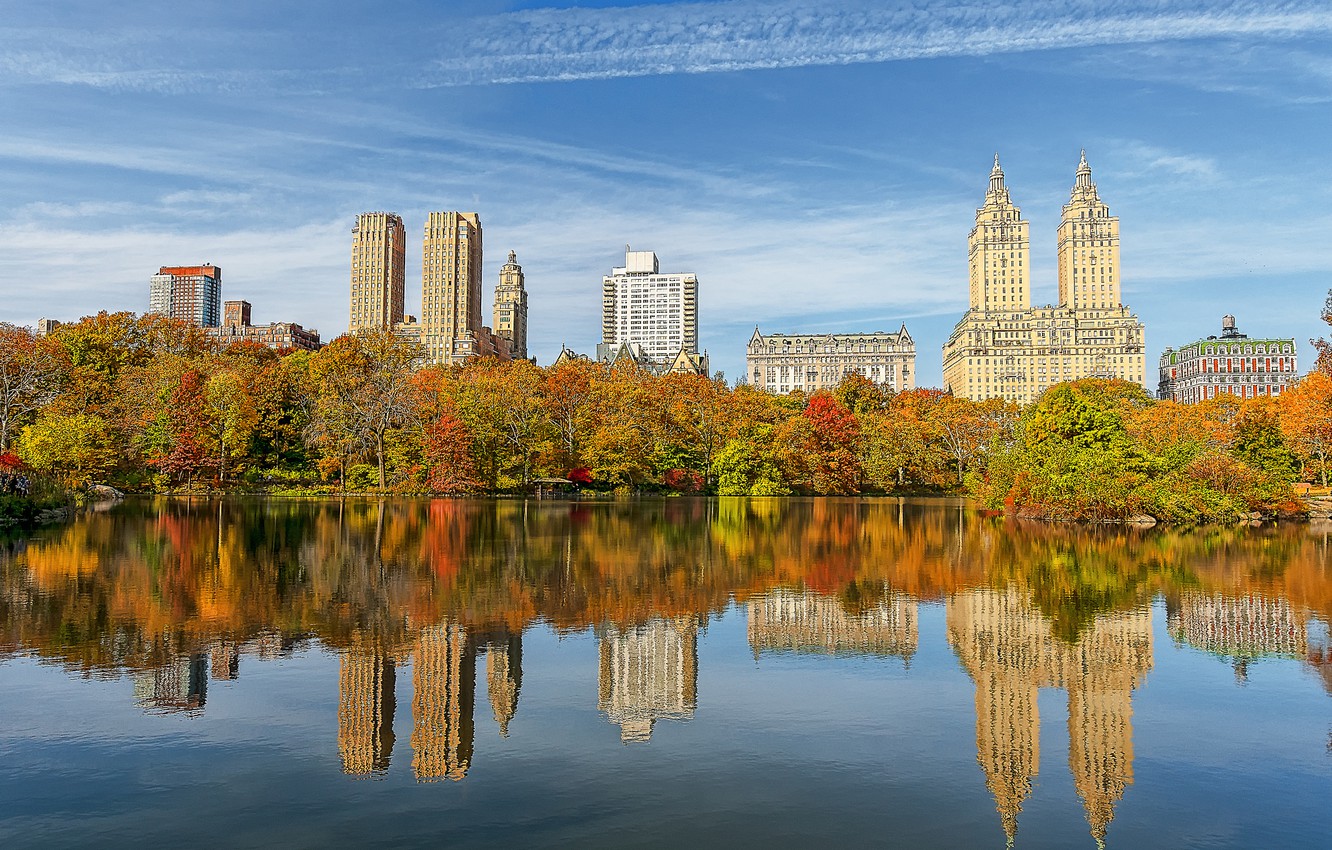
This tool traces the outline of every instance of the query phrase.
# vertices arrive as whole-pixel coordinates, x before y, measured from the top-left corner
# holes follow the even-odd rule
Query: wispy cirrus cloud
[[[1160,3],[1147,0],[968,3],[918,2],[893,3],[730,0],[722,3],[662,4],[601,9],[544,9],[509,13],[473,21],[470,38],[455,44],[418,81],[423,87],[576,80],[882,62],[953,56],[975,56],[1108,45],[1124,45],[1232,36],[1275,37],[1332,32],[1332,19],[1323,3],[1306,0]]]
[[[1146,46],[1215,38],[1275,39],[1332,33],[1332,19],[1323,0],[1046,0],[1040,3],[986,0],[961,4],[940,0],[724,0],[713,3],[662,3],[601,8],[545,8],[471,17],[447,7],[409,33],[352,27],[333,21],[308,34],[324,48],[313,54],[294,51],[290,41],[272,29],[208,28],[208,62],[179,44],[198,41],[198,29],[118,26],[113,20],[97,27],[0,27],[0,86],[48,84],[177,95],[204,93],[309,94],[407,87],[425,88],[564,81],[873,63],[947,57],[973,57],[1079,48]],[[1222,80],[1214,84],[1240,88],[1245,84]]]

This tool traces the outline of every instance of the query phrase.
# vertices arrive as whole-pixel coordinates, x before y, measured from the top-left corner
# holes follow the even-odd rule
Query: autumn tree
[[[43,413],[32,423],[24,428],[17,442],[18,453],[28,465],[70,487],[83,487],[104,474],[115,465],[116,459],[110,427],[102,417],[88,413],[66,414],[52,411]]]
[[[545,370],[545,382],[542,394],[542,402],[549,421],[556,434],[557,466],[569,469],[581,467],[583,445],[593,428],[597,413],[594,409],[594,384],[604,371],[603,367],[590,361],[573,359],[556,364]]]
[[[432,491],[452,495],[475,492],[483,487],[471,452],[472,438],[466,426],[450,407],[441,411],[425,428],[423,452],[427,465],[427,484]]]
[[[344,453],[354,446],[360,447],[376,460],[378,470],[378,486],[382,489],[386,484],[385,458],[388,433],[408,422],[412,414],[413,399],[410,390],[414,364],[424,355],[421,347],[388,331],[376,331],[339,337],[310,359],[310,377],[315,388],[312,409],[312,436],[324,449]]]
[[[1317,474],[1322,487],[1328,487],[1328,456],[1332,449],[1332,374],[1316,371],[1307,376],[1281,394],[1279,401],[1281,429],[1288,442],[1305,459],[1303,467],[1312,474]]]
[[[209,436],[216,449],[216,462],[221,482],[225,485],[227,478],[228,461],[242,455],[248,447],[251,436],[259,420],[249,384],[237,369],[223,367],[207,378],[203,385],[201,395]]]
[[[729,416],[729,392],[724,382],[696,374],[669,374],[659,379],[657,388],[661,395],[665,438],[681,447],[685,456],[692,456],[693,462],[687,466],[705,475],[705,484],[711,474],[714,455],[734,429]]]
[[[61,361],[47,341],[37,337],[28,329],[0,323],[0,452],[6,452],[22,424],[57,395]]]
[[[821,391],[813,394],[802,415],[810,427],[805,445],[809,463],[810,483],[815,492],[831,494],[850,494],[860,492],[861,470],[858,453],[861,434],[859,425],[852,413],[830,393]]]

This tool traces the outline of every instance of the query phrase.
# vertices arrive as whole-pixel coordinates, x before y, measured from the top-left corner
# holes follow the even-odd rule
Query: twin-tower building
[[[482,291],[483,231],[477,212],[429,212],[424,228],[422,247],[422,297],[419,317],[405,315],[405,278],[406,232],[401,216],[386,211],[359,214],[352,231],[351,288],[349,331],[390,330],[423,345],[430,363],[445,364],[462,363],[479,356],[495,356],[502,360],[527,358],[527,296],[522,268],[511,250],[494,291],[492,326],[482,324]]]
[[[969,238],[970,306],[943,347],[944,387],[956,395],[976,399],[999,397],[1022,404],[1031,403],[1045,389],[1057,383],[1088,377],[1117,378],[1145,385],[1144,327],[1121,299],[1119,221],[1100,198],[1083,151],[1069,202],[1063,206],[1057,235],[1059,305],[1031,306],[1029,225],[1011,199],[997,154],[985,198]]]

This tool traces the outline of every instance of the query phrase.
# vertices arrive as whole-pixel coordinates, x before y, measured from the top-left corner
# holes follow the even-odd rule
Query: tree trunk
[[[384,449],[384,443],[382,434],[377,437],[376,443],[377,447],[378,470],[379,478],[379,489],[382,491],[385,487],[385,472]]]

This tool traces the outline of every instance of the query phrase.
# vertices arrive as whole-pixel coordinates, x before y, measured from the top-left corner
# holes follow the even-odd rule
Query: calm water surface
[[[1097,847],[1329,847],[1332,788],[1332,564],[1327,526],[1189,531],[1051,528],[980,518],[959,501],[674,499],[624,504],[504,501],[137,501],[21,537],[0,538],[0,847],[447,845],[451,847]]]

